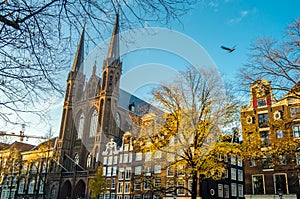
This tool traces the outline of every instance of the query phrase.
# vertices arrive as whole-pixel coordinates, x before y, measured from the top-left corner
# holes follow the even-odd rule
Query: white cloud
[[[228,23],[232,24],[241,22],[249,13],[250,12],[246,10],[242,10],[241,12],[240,10],[239,16],[235,18],[230,19],[228,22]]]

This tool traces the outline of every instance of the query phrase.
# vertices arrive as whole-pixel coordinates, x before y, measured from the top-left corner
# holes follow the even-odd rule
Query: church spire
[[[85,25],[84,25],[81,35],[78,45],[74,60],[74,62],[72,68],[72,72],[81,72],[82,74],[83,70],[83,67],[80,67],[84,59],[84,37],[85,29]]]
[[[107,59],[112,61],[117,60],[118,60],[120,55],[119,54],[119,15],[117,12],[115,21],[114,26],[114,27],[111,38],[110,43],[110,44],[107,55]]]

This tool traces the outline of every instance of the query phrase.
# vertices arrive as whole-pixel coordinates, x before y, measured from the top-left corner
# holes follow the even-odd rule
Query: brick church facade
[[[88,190],[88,180],[94,176],[97,168],[100,163],[100,154],[106,144],[100,144],[107,142],[111,137],[120,142],[123,132],[121,129],[130,129],[130,124],[125,119],[129,112],[133,112],[129,108],[133,110],[132,105],[139,100],[133,97],[127,97],[130,95],[124,91],[119,91],[119,82],[122,71],[122,64],[119,57],[119,20],[117,14],[107,56],[103,63],[101,78],[96,75],[97,67],[95,63],[92,74],[86,83],[85,76],[83,72],[84,46],[84,29],[81,35],[74,61],[72,68],[68,75],[66,92],[64,103],[60,130],[58,139],[57,150],[58,163],[49,176],[49,198],[85,198],[90,194]],[[119,94],[128,99],[126,107],[119,107]]]

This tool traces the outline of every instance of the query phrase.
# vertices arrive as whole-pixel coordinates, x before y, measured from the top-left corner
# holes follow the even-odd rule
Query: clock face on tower
[[[116,121],[116,124],[119,128],[121,123],[120,118],[120,114],[118,113],[116,113],[116,119],[115,117]]]

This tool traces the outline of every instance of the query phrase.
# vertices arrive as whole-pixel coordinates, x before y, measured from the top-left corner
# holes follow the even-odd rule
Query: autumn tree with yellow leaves
[[[98,198],[100,197],[98,196],[106,190],[106,179],[104,175],[103,177],[103,165],[100,165],[97,170],[97,172],[94,178],[91,179],[88,185],[89,189],[91,190],[92,198]]]
[[[180,73],[174,82],[161,84],[159,87],[153,90],[154,102],[163,113],[156,112],[152,114],[148,114],[142,118],[141,127],[140,140],[136,142],[140,144],[143,139],[142,151],[160,151],[164,154],[169,162],[167,166],[172,166],[176,168],[180,168],[180,172],[184,172],[187,176],[191,176],[192,180],[192,188],[187,190],[191,195],[192,199],[196,199],[198,191],[198,183],[200,183],[202,177],[217,179],[221,179],[225,168],[224,162],[221,157],[230,154],[236,154],[240,153],[240,149],[239,144],[228,142],[220,142],[220,137],[223,133],[224,129],[234,122],[238,121],[238,104],[234,97],[226,88],[222,82],[220,76],[216,70],[191,67],[188,67],[186,71]],[[184,187],[174,187],[174,191]]]

